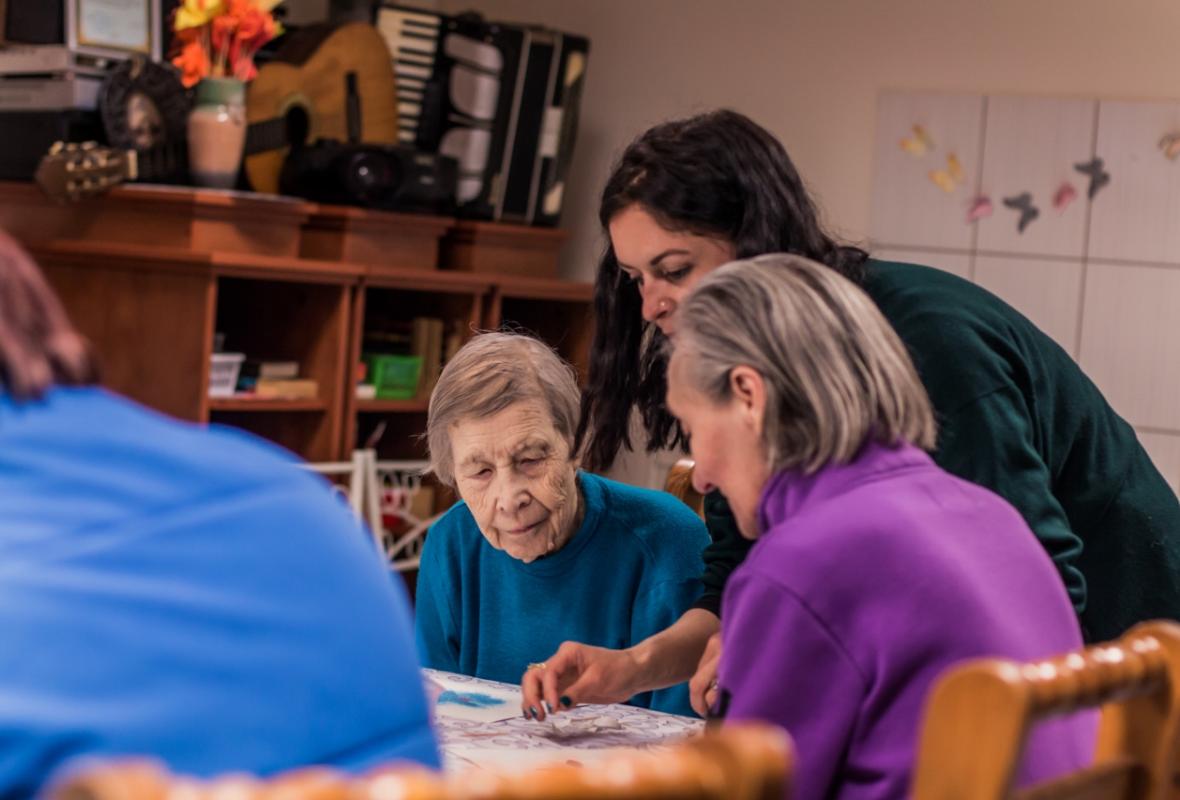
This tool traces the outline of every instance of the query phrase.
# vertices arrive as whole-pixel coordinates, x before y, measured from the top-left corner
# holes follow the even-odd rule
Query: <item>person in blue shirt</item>
[[[578,470],[571,448],[578,415],[579,394],[573,370],[543,343],[524,335],[487,332],[470,340],[446,366],[430,398],[427,435],[432,469],[439,479],[456,489],[461,500],[430,528],[423,548],[416,598],[416,634],[425,666],[513,684],[568,639],[607,648],[625,648],[671,625],[695,600],[700,593],[701,553],[709,542],[703,521],[670,494],[632,487]],[[663,711],[691,715],[686,683],[632,696],[631,704]],[[546,708],[525,707],[525,717],[544,719]]]
[[[436,767],[439,761],[412,639],[407,599],[358,523],[320,478],[300,467],[290,455],[244,433],[177,422],[96,386],[95,362],[35,264],[8,236],[0,236],[0,798],[28,798],[87,758],[156,757],[175,773],[206,777],[234,770],[264,775],[315,763],[360,770],[401,758]]]

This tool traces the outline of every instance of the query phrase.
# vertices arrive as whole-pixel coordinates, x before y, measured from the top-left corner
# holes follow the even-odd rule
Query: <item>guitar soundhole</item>
[[[293,147],[298,147],[307,143],[310,130],[310,120],[306,108],[297,105],[291,107],[287,112],[284,119],[286,135],[286,142]]]

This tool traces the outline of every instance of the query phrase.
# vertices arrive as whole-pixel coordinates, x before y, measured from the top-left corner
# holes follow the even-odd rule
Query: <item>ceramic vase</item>
[[[245,105],[245,86],[243,81],[233,78],[205,78],[197,84],[193,109],[190,113],[187,126],[190,172],[194,182],[199,186],[227,189],[234,189],[242,159],[246,132]]]

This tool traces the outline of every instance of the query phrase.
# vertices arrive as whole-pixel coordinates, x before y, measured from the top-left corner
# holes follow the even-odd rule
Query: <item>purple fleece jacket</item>
[[[727,720],[762,719],[781,725],[794,739],[797,753],[796,798],[902,798],[908,795],[925,699],[936,677],[958,661],[985,656],[1031,661],[1082,646],[1077,620],[1058,573],[1020,515],[997,495],[940,470],[925,453],[909,445],[892,448],[869,442],[852,464],[826,467],[807,477],[794,470],[780,473],[765,485],[760,507],[761,536],[743,565],[730,578],[724,596],[722,627],[723,649],[719,678]],[[1031,735],[1018,781],[1024,786],[1088,764],[1094,749],[1096,716],[1086,713],[1042,723]]]

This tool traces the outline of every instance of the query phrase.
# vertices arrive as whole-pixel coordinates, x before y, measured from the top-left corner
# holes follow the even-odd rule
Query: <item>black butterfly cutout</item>
[[[1104,169],[1104,160],[1098,156],[1087,162],[1079,162],[1074,165],[1075,170],[1089,177],[1088,199],[1093,200],[1098,191],[1110,183],[1111,179],[1110,173]]]
[[[1003,198],[1004,205],[1020,212],[1018,223],[1018,233],[1023,233],[1027,226],[1039,216],[1039,209],[1032,202],[1032,195],[1028,192],[1024,192],[1020,194],[1010,197]]]

